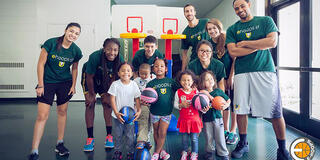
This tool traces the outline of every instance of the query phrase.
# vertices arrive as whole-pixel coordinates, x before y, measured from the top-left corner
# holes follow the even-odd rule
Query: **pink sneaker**
[[[152,158],[151,156],[151,160],[158,160],[159,158],[159,154],[157,153],[153,153]]]
[[[170,158],[170,154],[168,154],[165,150],[161,150],[160,155],[160,159],[167,160]]]
[[[188,154],[186,151],[182,151],[182,155],[180,160],[187,160]]]
[[[198,153],[192,152],[191,155],[190,160],[198,160]]]

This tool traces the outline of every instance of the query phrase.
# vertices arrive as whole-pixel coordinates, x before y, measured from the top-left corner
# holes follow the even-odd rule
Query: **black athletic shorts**
[[[67,102],[72,98],[72,94],[70,95],[68,95],[69,92],[72,85],[72,81],[65,81],[67,82],[53,83],[48,83],[44,84],[44,95],[40,96],[42,97],[37,96],[37,102],[40,102],[45,103],[49,105],[53,105],[54,95],[56,95],[57,99],[56,101],[57,105],[61,105]]]
[[[96,79],[95,76],[93,80],[94,84],[94,92],[99,94],[100,96],[105,93],[103,90],[102,81],[98,79]],[[81,80],[81,84],[83,91],[84,94],[87,94],[89,90],[87,86],[86,77],[86,73],[84,72],[82,72]]]

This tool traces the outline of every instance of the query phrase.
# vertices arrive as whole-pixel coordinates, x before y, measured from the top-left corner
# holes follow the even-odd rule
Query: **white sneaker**
[[[187,160],[188,154],[186,151],[182,151],[182,153],[181,160]]]
[[[159,158],[159,154],[155,153],[154,153],[151,158],[151,160],[158,160]]]
[[[167,160],[170,158],[170,154],[169,154],[164,150],[163,149],[160,153],[160,159]]]
[[[191,155],[190,160],[198,160],[198,153],[192,152]]]

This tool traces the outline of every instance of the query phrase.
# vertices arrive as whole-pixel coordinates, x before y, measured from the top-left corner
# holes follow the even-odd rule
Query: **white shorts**
[[[278,79],[276,73],[272,72],[250,72],[248,73],[244,73],[235,75],[234,80],[234,113],[242,115],[252,113],[253,116],[268,118],[278,118],[282,117],[282,110],[281,97],[279,88]]]

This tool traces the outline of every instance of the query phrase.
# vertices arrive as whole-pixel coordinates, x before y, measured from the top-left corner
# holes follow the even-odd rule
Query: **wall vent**
[[[11,62],[7,63],[0,63],[0,68],[24,68],[24,63],[14,62]]]
[[[24,90],[24,85],[0,85],[0,90]]]

